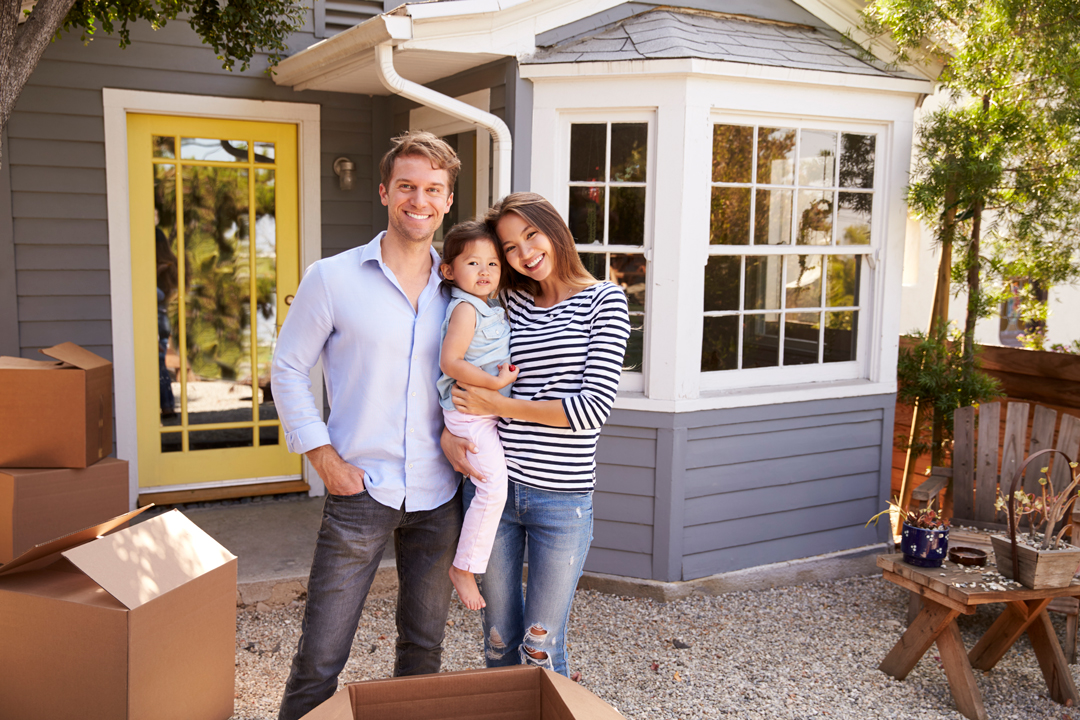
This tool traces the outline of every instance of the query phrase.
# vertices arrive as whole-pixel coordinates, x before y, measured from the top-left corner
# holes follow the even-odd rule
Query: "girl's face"
[[[443,263],[440,268],[444,278],[460,289],[478,298],[487,299],[498,290],[501,273],[501,263],[495,244],[487,238],[478,238],[468,242],[462,252],[455,257],[450,264]]]
[[[552,243],[545,235],[519,215],[513,212],[507,212],[498,222],[496,228],[507,263],[514,269],[526,277],[541,283],[553,276],[555,265]]]

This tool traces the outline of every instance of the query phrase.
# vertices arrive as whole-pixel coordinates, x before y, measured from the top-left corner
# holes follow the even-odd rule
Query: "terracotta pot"
[[[1012,544],[1009,539],[991,535],[991,539],[998,571],[1005,577],[1016,580],[1023,585],[1032,589],[1068,587],[1080,566],[1080,548],[1061,543],[1058,550],[1039,550],[1023,544],[1016,545],[1019,562],[1019,578],[1013,578],[1013,565]]]

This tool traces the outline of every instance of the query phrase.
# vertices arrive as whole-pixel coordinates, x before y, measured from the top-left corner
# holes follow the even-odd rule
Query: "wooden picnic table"
[[[1047,612],[1047,607],[1055,597],[1080,597],[1080,582],[1074,579],[1068,587],[1033,591],[1024,587],[1002,590],[992,590],[979,587],[957,587],[957,583],[971,583],[980,577],[949,561],[939,568],[921,568],[904,563],[902,553],[878,556],[877,565],[883,569],[884,579],[920,595],[923,601],[922,608],[903,635],[881,663],[879,669],[898,680],[903,680],[935,642],[958,710],[965,716],[974,720],[989,720],[972,669],[991,670],[1023,633],[1027,634],[1052,698],[1060,704],[1080,706],[1080,697]],[[965,650],[957,622],[959,615],[970,615],[976,611],[976,606],[990,603],[1006,603],[1003,612],[970,651]],[[994,570],[992,562],[981,570]]]

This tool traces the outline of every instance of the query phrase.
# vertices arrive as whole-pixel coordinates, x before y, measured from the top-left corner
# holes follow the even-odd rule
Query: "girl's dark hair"
[[[552,204],[541,195],[529,192],[519,192],[508,195],[494,205],[485,215],[485,220],[492,234],[496,234],[497,223],[508,213],[515,213],[547,237],[551,243],[554,254],[554,270],[556,278],[578,289],[590,286],[597,282],[582,263],[569,228]],[[539,292],[539,284],[530,278],[523,276],[504,261],[503,279],[500,284],[502,288],[512,290],[524,290],[535,297]],[[501,243],[497,243],[501,257],[503,253]]]
[[[456,258],[463,253],[469,243],[475,240],[488,240],[493,244],[499,257],[503,271],[500,275],[500,282],[498,290],[502,290],[507,274],[505,270],[506,266],[501,246],[493,230],[484,222],[476,220],[468,220],[456,224],[444,235],[441,264],[451,265]],[[442,284],[449,289],[454,286],[453,282],[443,279]]]

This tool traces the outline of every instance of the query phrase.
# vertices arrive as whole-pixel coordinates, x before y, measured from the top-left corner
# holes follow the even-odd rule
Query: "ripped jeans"
[[[566,640],[567,623],[574,594],[592,538],[593,519],[592,492],[559,492],[532,488],[510,481],[506,502],[496,535],[486,573],[476,577],[487,606],[482,611],[485,659],[488,668],[524,664],[538,665],[568,676]],[[528,549],[528,587],[523,591],[522,584],[526,545]],[[473,496],[472,483],[465,483],[464,494],[466,509]]]

